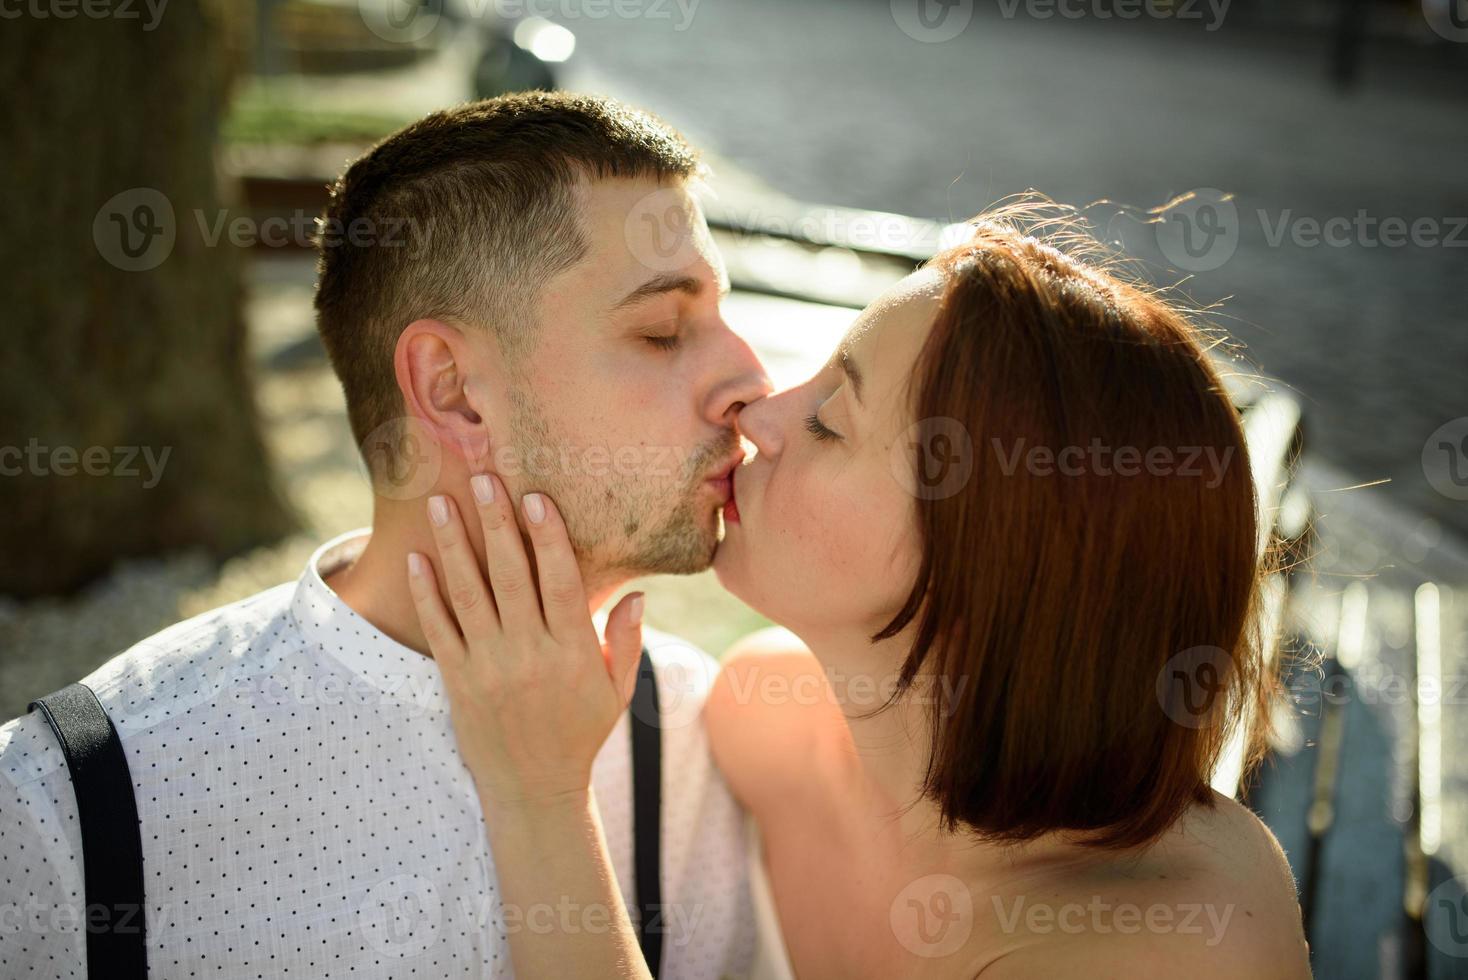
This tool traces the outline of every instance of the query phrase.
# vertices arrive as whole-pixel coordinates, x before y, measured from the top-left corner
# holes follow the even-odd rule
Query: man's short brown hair
[[[699,172],[697,154],[677,132],[653,116],[606,98],[557,92],[534,92],[502,96],[434,113],[386,138],[354,163],[335,184],[320,226],[318,280],[315,302],[319,334],[344,389],[351,426],[360,446],[374,430],[403,413],[392,365],[392,351],[403,328],[420,317],[474,325],[492,330],[510,357],[532,346],[536,296],[548,279],[582,259],[588,250],[569,189],[579,180],[621,177],[686,178]]]

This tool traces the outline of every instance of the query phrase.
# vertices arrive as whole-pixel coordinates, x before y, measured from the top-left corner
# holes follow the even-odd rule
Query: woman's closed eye
[[[805,428],[819,441],[843,438],[840,434],[829,428],[822,422],[816,414],[812,413],[804,421]]]

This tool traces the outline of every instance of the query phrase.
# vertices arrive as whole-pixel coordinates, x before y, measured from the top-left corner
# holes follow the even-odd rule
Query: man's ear
[[[472,402],[468,392],[474,371],[483,367],[461,330],[439,321],[423,319],[409,324],[398,337],[394,353],[395,375],[408,415],[430,429],[442,447],[463,457],[471,469],[482,470],[488,465],[492,446],[488,422]]]

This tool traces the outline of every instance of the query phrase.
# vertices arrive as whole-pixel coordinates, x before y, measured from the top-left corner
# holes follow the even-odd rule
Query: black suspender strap
[[[641,950],[653,977],[657,978],[660,972],[664,921],[661,899],[660,866],[661,724],[655,672],[649,652],[644,645],[630,708],[633,778],[634,856],[636,892],[640,914],[636,922]]]
[[[85,903],[82,921],[86,934],[88,977],[141,980],[147,975],[142,847],[132,783],[126,758],[114,727],[90,687],[75,683],[30,703],[27,710],[39,708],[55,735],[66,759],[76,799],[82,841]]]

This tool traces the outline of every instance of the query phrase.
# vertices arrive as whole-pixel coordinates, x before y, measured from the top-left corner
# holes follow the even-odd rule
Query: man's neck
[[[324,578],[326,584],[345,603],[377,629],[392,639],[426,656],[432,656],[420,625],[407,585],[406,556],[412,550],[427,556],[442,580],[433,539],[425,521],[417,523],[375,520],[372,535],[357,558]],[[588,595],[588,609],[593,612],[606,602],[621,583],[596,583]]]

